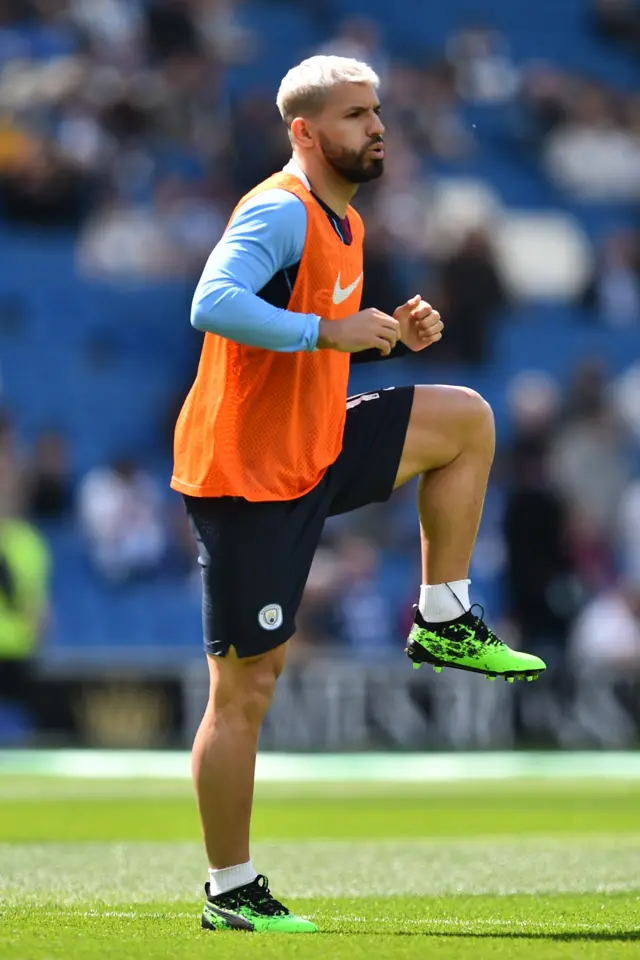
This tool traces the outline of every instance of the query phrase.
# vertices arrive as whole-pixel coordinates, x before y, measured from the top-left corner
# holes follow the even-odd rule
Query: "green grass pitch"
[[[259,788],[254,821],[254,864],[269,876],[274,893],[320,926],[320,934],[309,937],[203,933],[198,926],[205,866],[189,784],[165,782],[78,781],[3,777],[0,781],[0,958],[23,960],[122,958],[189,960],[204,958],[350,958],[542,959],[640,958],[640,784],[621,781],[520,781],[503,783],[420,786],[264,786]]]

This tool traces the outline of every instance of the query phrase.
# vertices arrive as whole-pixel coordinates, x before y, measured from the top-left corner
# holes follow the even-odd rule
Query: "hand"
[[[390,353],[400,336],[400,324],[397,320],[374,308],[369,308],[340,320],[320,320],[320,326],[317,349],[331,349],[341,352],[355,353],[372,348],[379,349],[385,357]]]
[[[421,299],[420,295],[416,295],[394,311],[394,317],[400,325],[400,339],[410,350],[417,352],[433,344],[442,338],[443,323],[438,312],[427,303]]]

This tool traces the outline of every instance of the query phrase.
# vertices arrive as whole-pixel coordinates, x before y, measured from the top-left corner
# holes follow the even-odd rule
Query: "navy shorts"
[[[184,497],[187,513],[198,544],[203,586],[203,623],[205,651],[211,656],[225,656],[231,646],[241,658],[261,655],[287,641],[296,632],[295,619],[326,518],[351,511],[371,503],[387,501],[392,492],[402,454],[413,402],[414,387],[402,387],[367,393],[349,398],[342,452],[316,487],[300,498],[289,501],[251,502],[236,497],[206,498]]]

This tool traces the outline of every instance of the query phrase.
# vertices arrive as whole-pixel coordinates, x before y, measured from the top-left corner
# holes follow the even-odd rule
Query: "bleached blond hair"
[[[281,116],[288,128],[297,116],[312,116],[321,111],[332,88],[341,83],[367,83],[376,88],[379,86],[379,77],[369,65],[359,60],[333,55],[316,55],[303,61],[288,72],[281,82],[276,101]]]

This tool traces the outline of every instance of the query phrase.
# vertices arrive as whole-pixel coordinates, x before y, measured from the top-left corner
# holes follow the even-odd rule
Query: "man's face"
[[[379,115],[380,105],[375,89],[368,83],[344,83],[334,87],[320,115],[308,124],[317,136],[317,146],[327,163],[348,182],[357,184],[369,182],[381,176],[384,168],[384,126]]]

